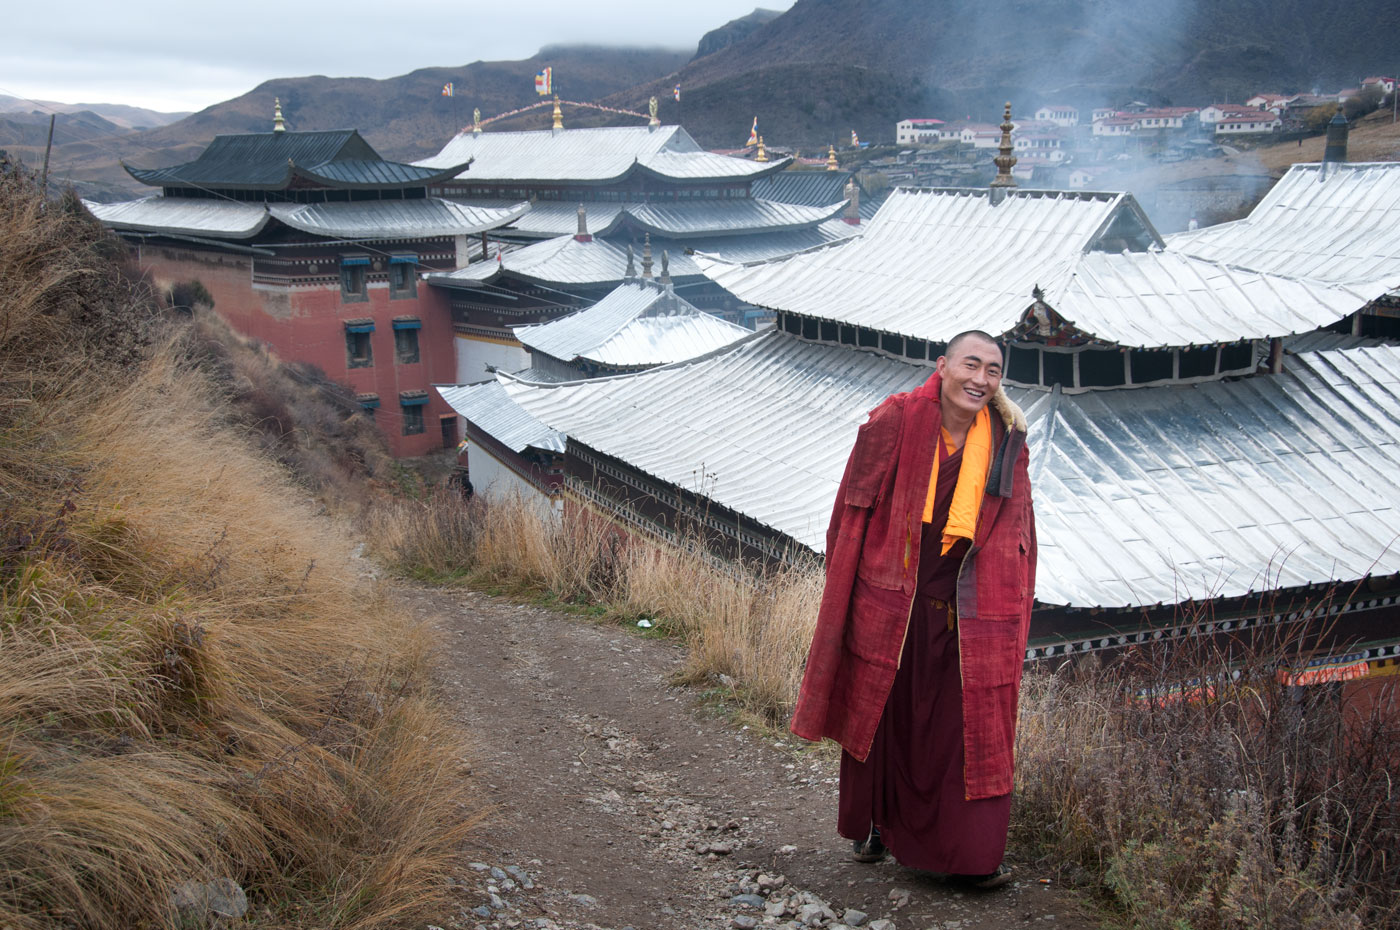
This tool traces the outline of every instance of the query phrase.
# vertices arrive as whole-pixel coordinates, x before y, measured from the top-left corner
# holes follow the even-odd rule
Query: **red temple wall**
[[[198,279],[213,298],[216,310],[237,332],[266,344],[283,360],[311,363],[357,393],[377,393],[381,403],[373,416],[395,457],[420,456],[441,450],[446,443],[440,423],[449,418],[455,436],[456,416],[431,386],[455,381],[454,337],[448,303],[438,290],[419,280],[416,296],[391,299],[388,283],[370,280],[365,301],[344,302],[338,282],[285,284],[254,283],[251,257],[216,252],[145,244],[136,249],[140,265],[158,288]],[[345,325],[346,320],[373,319],[375,330],[370,334],[372,365],[350,368]],[[418,363],[398,363],[392,321],[398,315],[420,319]],[[404,391],[426,391],[430,399],[423,409],[424,432],[404,436],[399,394]]]

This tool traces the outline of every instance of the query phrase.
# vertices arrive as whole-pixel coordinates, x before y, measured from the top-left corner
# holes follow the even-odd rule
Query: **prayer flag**
[[[541,96],[549,96],[552,92],[552,67],[547,67],[535,75],[535,89],[537,94]]]
[[[851,145],[854,147],[859,147],[860,143],[856,131],[853,129],[851,132]]]
[[[753,122],[750,136],[746,145],[752,146],[758,144],[758,133],[757,131],[758,119],[755,115]]]
[[[680,84],[676,84],[673,91],[673,95],[676,102],[680,102],[681,98],[681,88]]]
[[[441,95],[447,97],[454,97],[454,86],[452,82],[449,82],[444,84],[441,91]]]

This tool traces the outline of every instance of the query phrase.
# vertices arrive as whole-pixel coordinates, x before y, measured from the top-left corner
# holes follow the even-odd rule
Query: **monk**
[[[840,485],[827,535],[825,589],[791,730],[807,740],[834,739],[843,747],[837,830],[853,842],[855,859],[871,863],[890,853],[904,866],[945,874],[966,885],[987,889],[1007,884],[1012,873],[1002,864],[1009,822],[1017,702],[1035,583],[1036,547],[1024,414],[1001,390],[1003,353],[987,333],[972,330],[953,337],[925,385],[882,402],[860,428]]]

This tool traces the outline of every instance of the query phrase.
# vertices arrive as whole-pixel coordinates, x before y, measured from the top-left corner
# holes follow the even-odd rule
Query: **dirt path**
[[[1071,899],[1022,865],[1015,885],[991,894],[969,894],[896,864],[858,865],[850,860],[848,844],[835,833],[836,769],[834,760],[797,753],[789,740],[740,728],[702,708],[698,693],[667,684],[683,655],[673,644],[477,593],[401,586],[394,596],[446,635],[439,674],[478,750],[469,767],[493,812],[456,877],[459,905],[434,924],[446,928],[714,928],[866,926],[876,930],[985,930],[1026,925],[1089,928],[1094,923],[1075,914]]]

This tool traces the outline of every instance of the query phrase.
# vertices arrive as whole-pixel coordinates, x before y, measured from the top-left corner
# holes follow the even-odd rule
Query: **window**
[[[366,415],[373,419],[376,411],[380,404],[379,394],[374,393],[364,393],[356,395],[356,400]]]
[[[418,255],[410,253],[400,253],[389,256],[389,268],[390,299],[404,299],[416,297],[417,293],[416,287],[417,279],[415,271],[418,261]]]
[[[406,436],[422,434],[425,430],[424,417],[423,413],[428,400],[427,391],[405,391],[400,393],[400,403],[402,418],[402,434]]]
[[[374,322],[369,319],[356,319],[345,321],[347,361],[348,368],[371,367],[373,363],[371,336],[374,330]]]
[[[368,300],[367,287],[367,275],[370,262],[368,256],[343,256],[341,260],[341,278],[342,302],[356,302]]]
[[[442,446],[446,449],[456,449],[459,443],[458,436],[458,424],[457,415],[444,415],[439,418]]]
[[[416,318],[400,317],[393,320],[393,327],[395,342],[396,360],[397,364],[411,364],[420,362],[419,339],[419,331],[422,323]]]

